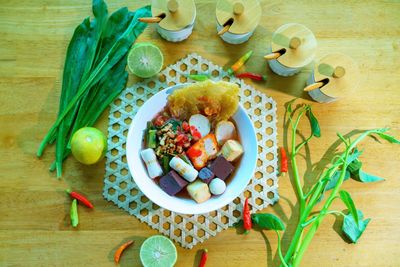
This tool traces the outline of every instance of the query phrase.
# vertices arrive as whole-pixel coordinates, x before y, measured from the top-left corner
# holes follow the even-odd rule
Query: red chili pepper
[[[201,138],[201,134],[200,133],[195,126],[190,126],[190,130],[192,135],[195,140],[197,140]]]
[[[204,267],[206,263],[208,256],[208,250],[206,249],[204,249],[202,253],[201,259],[199,263],[198,267]]]
[[[77,200],[84,205],[92,209],[94,207],[92,203],[85,197],[78,193],[67,189],[66,191],[72,198]]]
[[[129,241],[121,245],[116,251],[114,255],[114,259],[115,263],[119,263],[120,258],[124,250],[132,244],[135,242],[132,240]]]
[[[253,80],[261,81],[265,81],[267,79],[266,75],[264,75],[248,72],[243,72],[245,73],[236,74],[235,76],[238,78],[249,78]]]
[[[188,122],[184,121],[182,124],[182,127],[183,131],[188,132],[190,130],[190,126],[189,126]]]
[[[280,147],[281,162],[280,167],[281,165],[280,172],[283,173],[287,173],[288,171],[288,161],[285,149],[282,147]]]
[[[245,201],[243,208],[243,225],[245,230],[245,234],[247,234],[252,228],[252,223],[250,211],[248,202],[248,198],[246,198]]]

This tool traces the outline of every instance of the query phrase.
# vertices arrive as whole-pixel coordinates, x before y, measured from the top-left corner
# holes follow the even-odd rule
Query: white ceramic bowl
[[[237,126],[241,142],[244,148],[244,153],[241,158],[233,177],[231,177],[226,190],[222,195],[216,196],[212,196],[208,201],[198,204],[192,199],[170,196],[166,193],[148,176],[146,168],[140,156],[140,150],[142,149],[143,135],[147,122],[153,119],[166,105],[167,101],[167,97],[173,90],[185,86],[185,84],[180,84],[164,89],[147,100],[139,110],[131,123],[127,138],[127,160],[131,175],[141,191],[152,201],[161,207],[182,214],[200,214],[210,212],[218,209],[233,201],[246,187],[250,179],[254,174],[258,154],[257,149],[257,141],[253,125],[244,108],[240,105],[233,118]]]

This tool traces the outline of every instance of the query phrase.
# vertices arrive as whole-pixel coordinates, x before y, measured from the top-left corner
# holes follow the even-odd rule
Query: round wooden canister
[[[218,0],[216,8],[217,32],[221,33],[221,32],[225,27],[226,29],[220,36],[225,42],[233,44],[238,44],[246,42],[250,38],[254,32],[260,20],[261,16],[261,8],[260,4],[258,0]]]
[[[291,76],[297,73],[314,59],[317,43],[315,36],[308,28],[303,25],[295,23],[281,25],[273,34],[271,44],[269,48],[269,54],[264,57],[268,60],[270,68],[279,75],[284,76]]]
[[[162,20],[158,23],[156,25],[157,32],[165,39],[172,42],[177,42],[182,41],[188,38],[192,32],[196,15],[196,8],[193,0],[152,0],[152,13],[154,17],[162,17]]]
[[[359,81],[359,70],[355,61],[350,57],[344,54],[338,53],[333,53],[322,58],[315,66],[307,82],[307,86],[305,89],[314,100],[321,103],[332,102],[344,97],[349,96],[354,89],[356,89]]]

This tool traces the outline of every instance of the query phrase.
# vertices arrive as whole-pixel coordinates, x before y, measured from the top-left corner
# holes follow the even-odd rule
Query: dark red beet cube
[[[176,172],[172,169],[170,172],[165,175],[161,178],[160,177],[159,183],[160,187],[168,194],[172,196],[173,196],[179,192],[186,186],[187,186],[188,182],[184,179]]]
[[[212,162],[209,168],[215,175],[217,177],[223,180],[225,180],[234,170],[234,166],[221,155],[220,155]]]
[[[208,184],[215,176],[215,175],[209,168],[206,167],[202,168],[199,172],[198,177],[204,182]]]

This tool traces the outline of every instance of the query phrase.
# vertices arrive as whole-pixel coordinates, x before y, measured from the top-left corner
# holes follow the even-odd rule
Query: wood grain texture
[[[71,158],[66,161],[64,178],[59,181],[47,170],[54,157],[54,149],[49,147],[41,161],[34,156],[41,139],[56,118],[60,92],[60,81],[66,49],[74,29],[91,11],[91,1],[72,0],[68,1],[29,0],[12,1],[0,0],[0,256],[0,266],[114,266],[112,256],[117,247],[128,238],[136,239],[136,245],[127,250],[121,260],[121,266],[140,266],[138,256],[140,243],[147,237],[158,233],[102,198],[104,161],[92,166],[81,166]],[[313,108],[321,124],[322,138],[311,142],[312,155],[308,163],[301,162],[300,167],[306,174],[307,180],[312,177],[311,164],[323,159],[328,161],[330,155],[323,154],[336,139],[336,132],[346,133],[352,130],[390,126],[394,134],[400,137],[400,1],[312,1],[261,1],[263,11],[261,21],[253,37],[246,43],[238,46],[226,44],[216,35],[215,14],[215,2],[211,0],[196,0],[197,18],[193,34],[183,43],[169,43],[161,39],[152,25],[141,35],[138,41],[153,41],[165,54],[165,64],[173,63],[189,53],[196,52],[220,65],[229,65],[248,50],[254,50],[254,55],[246,66],[246,70],[269,75],[266,84],[253,83],[255,87],[273,97],[278,102],[278,120],[279,144],[283,145],[283,104],[295,96],[311,102],[302,89],[311,70],[311,65],[296,76],[285,78],[279,77],[270,71],[264,59],[272,32],[284,23],[295,22],[304,24],[314,32],[318,41],[317,59],[334,51],[351,55],[359,65],[361,74],[360,88],[351,97],[332,104],[314,104]],[[361,146],[366,149],[362,157],[366,170],[384,176],[387,181],[375,184],[362,184],[349,180],[344,186],[352,195],[356,204],[372,221],[357,245],[347,244],[332,228],[339,229],[332,216],[324,221],[304,257],[303,266],[399,266],[398,250],[400,237],[400,185],[399,172],[400,148],[369,140]],[[209,248],[208,266],[276,266],[276,236],[270,232],[261,233],[253,232],[246,236],[239,236],[230,228],[191,250],[178,248],[179,257],[177,266],[196,266],[199,259],[198,249]],[[293,230],[297,213],[290,211],[295,199],[288,176],[280,179],[279,188],[281,200],[275,205],[264,210],[283,216],[289,232]],[[69,201],[63,190],[70,187],[86,193],[96,206],[93,212],[79,206],[80,224],[77,230],[69,226]],[[109,9],[113,11],[123,6],[134,9],[147,3],[146,1],[126,1],[108,0]],[[103,114],[97,126],[106,132],[107,114]],[[343,209],[343,205],[335,201],[335,208]],[[289,236],[283,235],[286,248]],[[130,85],[136,81],[130,77]]]

